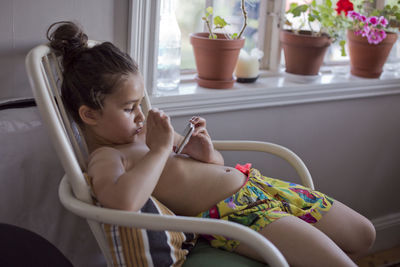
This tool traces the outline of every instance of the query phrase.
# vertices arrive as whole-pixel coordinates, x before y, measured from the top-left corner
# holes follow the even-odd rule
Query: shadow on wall
[[[14,0],[1,0],[0,16],[2,20],[0,28],[0,70],[0,102],[10,99],[31,98],[32,94],[25,71],[24,60],[26,55],[30,49],[39,44],[46,42],[46,32],[48,27],[55,22],[65,20],[72,20],[81,24],[91,39],[111,41],[124,50],[126,50],[128,37],[128,26],[129,0],[120,0],[116,1],[108,0],[87,0],[83,1],[77,0],[66,1],[60,0],[41,0],[39,3],[28,0],[12,1]]]

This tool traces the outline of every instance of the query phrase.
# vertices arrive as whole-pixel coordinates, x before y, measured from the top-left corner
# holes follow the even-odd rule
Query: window
[[[181,32],[181,36],[182,40],[181,45],[181,70],[186,70],[195,69],[195,64],[192,49],[189,38],[190,34],[194,32],[198,32],[203,31],[203,23],[201,19],[203,13],[206,6],[206,0],[195,0],[191,1],[183,0],[177,0],[177,6],[180,7],[176,9],[176,15]]]
[[[200,0],[191,1],[183,0],[176,0],[177,2],[176,16],[181,30],[182,39],[181,48],[181,70],[195,70],[195,65],[193,53],[189,38],[191,33],[205,31],[204,23],[201,19],[205,12],[206,7],[209,5],[213,7],[215,14],[221,16],[230,24],[227,28],[227,32],[239,32],[243,22],[242,14],[240,9],[241,1],[239,0],[216,0],[212,1]],[[248,25],[243,35],[247,38],[244,48],[249,51],[253,48],[257,46],[258,26],[260,0],[246,1],[246,9],[248,13]]]
[[[291,2],[296,2],[303,3],[305,0],[288,0],[284,1],[270,0],[246,0],[246,8],[249,14],[249,19],[245,34],[247,40],[245,49],[250,50],[255,46],[264,51],[261,67],[266,70],[270,70],[272,74],[280,69],[281,59],[279,40],[279,30],[280,20],[283,14]],[[158,44],[159,16],[161,0],[148,1],[146,0],[130,0],[130,35],[129,39],[130,43],[130,52],[138,62],[145,79],[145,85],[150,95],[155,85]],[[242,17],[240,13],[240,0],[176,0],[177,4],[176,16],[180,27],[182,39],[181,48],[181,71],[184,77],[189,77],[184,82],[189,81],[191,83],[195,67],[192,49],[189,38],[191,32],[205,31],[202,19],[206,6],[214,6],[214,13],[223,17],[231,24],[231,27],[236,28],[240,27],[242,22]],[[338,49],[332,46],[327,54],[326,63],[340,64],[343,60]],[[399,44],[392,51],[395,64],[398,64],[400,55],[399,50]],[[397,0],[387,0],[383,3],[397,3]],[[385,0],[376,0],[378,6]],[[336,4],[337,0],[333,0],[333,4]],[[358,2],[363,0],[351,0]]]

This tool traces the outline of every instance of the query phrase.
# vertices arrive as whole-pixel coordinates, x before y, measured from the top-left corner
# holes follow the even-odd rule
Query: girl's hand
[[[155,108],[149,110],[146,123],[146,144],[150,150],[165,150],[171,152],[173,145],[174,130],[171,124],[169,116],[162,111]]]
[[[182,151],[183,154],[186,154],[193,158],[204,162],[220,164],[224,162],[219,152],[215,151],[210,137],[207,131],[206,126],[206,120],[201,117],[195,116],[191,118],[190,122],[194,124],[195,127],[192,135],[189,141]],[[223,161],[221,163],[220,157]]]

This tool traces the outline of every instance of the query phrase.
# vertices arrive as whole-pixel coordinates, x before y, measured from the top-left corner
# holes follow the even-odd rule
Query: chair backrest
[[[79,199],[89,203],[91,200],[90,192],[82,172],[86,170],[88,152],[86,146],[86,144],[81,134],[78,125],[71,119],[66,110],[61,99],[62,69],[60,62],[61,59],[54,54],[48,45],[44,44],[36,47],[31,50],[26,57],[26,68],[37,106],[45,123],[48,127],[52,139],[75,195]],[[142,106],[145,116],[151,107],[146,90]],[[97,42],[93,41],[89,41],[89,46],[94,46]]]
[[[71,118],[68,114],[64,106],[61,98],[62,70],[60,59],[55,55],[47,44],[43,44],[36,47],[31,50],[26,57],[26,68],[32,90],[40,113],[44,122],[47,127],[54,146],[65,171],[68,181],[72,188],[73,192],[78,199],[88,203],[92,204],[92,197],[90,192],[90,188],[85,179],[83,172],[86,170],[88,153],[85,142],[81,134],[78,126]],[[108,263],[112,262],[110,251],[103,232],[100,223],[92,221],[88,221],[90,227]],[[143,111],[146,115],[151,106],[145,89],[145,96],[142,105]],[[89,46],[94,46],[97,42],[93,41],[89,41]]]

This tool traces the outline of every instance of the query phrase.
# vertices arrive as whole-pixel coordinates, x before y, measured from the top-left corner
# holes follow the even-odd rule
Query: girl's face
[[[120,145],[134,142],[140,132],[142,131],[144,119],[140,104],[144,96],[144,86],[142,77],[138,74],[130,74],[128,78],[120,82],[118,86],[112,94],[106,96],[103,103],[103,108],[100,113],[98,121],[95,129],[96,133],[103,143],[110,145]]]

